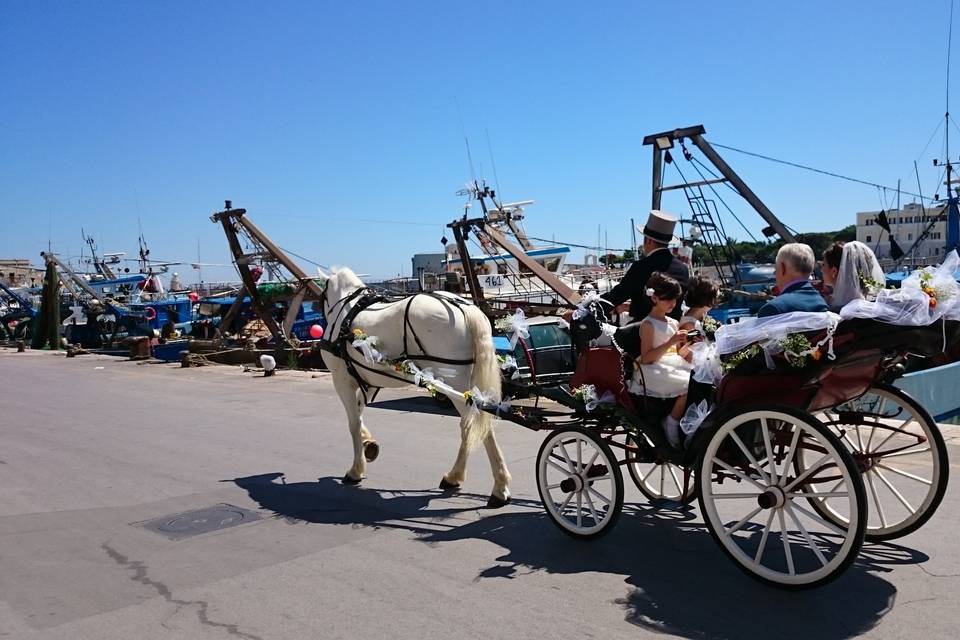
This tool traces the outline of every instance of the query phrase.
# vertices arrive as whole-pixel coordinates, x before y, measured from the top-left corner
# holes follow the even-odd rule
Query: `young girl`
[[[664,429],[671,446],[678,447],[680,442],[679,420],[685,408],[686,396],[692,364],[687,360],[692,357],[686,344],[687,332],[679,330],[677,321],[667,316],[675,307],[682,293],[679,283],[665,273],[655,272],[648,278],[646,293],[651,299],[653,306],[649,314],[640,324],[641,355],[637,362],[638,366],[630,390],[637,394],[660,398],[676,398],[671,412],[664,420]]]
[[[695,330],[704,336],[703,320],[712,307],[716,304],[719,288],[717,281],[709,277],[697,275],[692,277],[689,281],[685,300],[688,310],[679,322],[679,329],[687,331]]]

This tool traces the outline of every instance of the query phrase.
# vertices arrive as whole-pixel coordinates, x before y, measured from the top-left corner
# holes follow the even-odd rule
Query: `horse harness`
[[[350,375],[355,379],[363,395],[365,405],[373,401],[380,389],[363,379],[358,367],[376,374],[403,382],[410,381],[379,368],[372,367],[349,356],[348,344],[354,341],[352,325],[358,314],[377,303],[393,303],[408,300],[404,310],[403,333],[403,350],[398,359],[402,360],[411,359],[453,365],[472,365],[475,359],[455,359],[432,356],[427,353],[410,320],[410,310],[414,299],[420,296],[429,296],[443,303],[452,305],[466,317],[462,307],[471,303],[458,297],[441,296],[433,292],[421,292],[410,296],[390,297],[375,291],[368,287],[360,287],[335,303],[330,308],[331,312],[340,307],[332,322],[328,322],[328,327],[334,327],[340,322],[336,336],[331,339],[326,336],[320,341],[320,348],[343,360]],[[408,343],[410,335],[421,353],[410,355]],[[325,285],[321,299],[321,310],[326,300],[327,286]],[[374,390],[370,399],[367,394],[370,389]],[[351,302],[355,303],[347,309]]]

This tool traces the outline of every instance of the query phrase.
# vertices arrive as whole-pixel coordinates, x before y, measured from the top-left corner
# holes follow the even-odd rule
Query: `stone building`
[[[44,273],[43,270],[37,269],[31,266],[29,259],[0,259],[0,281],[9,286],[15,287],[28,286],[42,286]]]

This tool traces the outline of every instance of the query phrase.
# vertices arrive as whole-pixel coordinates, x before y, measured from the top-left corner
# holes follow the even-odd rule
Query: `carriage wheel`
[[[552,432],[542,444],[537,456],[537,483],[542,502],[550,519],[566,533],[577,538],[594,538],[605,534],[619,518],[623,504],[623,481],[618,462],[608,444],[590,430],[574,427]]]
[[[784,588],[797,589],[814,587],[834,579],[852,563],[860,549],[865,536],[867,509],[864,485],[853,458],[837,437],[811,416],[793,409],[777,407],[751,409],[723,422],[707,442],[698,467],[699,500],[701,511],[711,534],[728,556],[742,569],[760,581]],[[810,509],[807,498],[813,495],[808,487],[820,483],[831,488],[816,495],[844,517],[849,526],[841,527]],[[794,458],[808,450],[813,452],[810,465],[801,473],[793,463]]]
[[[687,504],[692,503],[697,495],[693,469],[679,466],[663,460],[657,453],[653,444],[643,433],[629,436],[628,442],[636,446],[637,451],[627,450],[627,470],[634,483],[644,496],[652,502],[665,501]]]
[[[859,398],[826,411],[821,419],[834,431],[839,434],[858,464],[867,488],[868,509],[867,540],[882,541],[902,537],[916,530],[928,521],[942,501],[948,483],[949,467],[946,445],[936,423],[927,411],[905,392],[891,385],[877,385]],[[809,500],[812,507],[822,516],[841,526],[848,526],[842,513],[835,512],[814,495]],[[799,470],[803,470],[815,452],[807,452],[795,460]],[[810,486],[810,492],[815,493],[830,489],[823,486]]]

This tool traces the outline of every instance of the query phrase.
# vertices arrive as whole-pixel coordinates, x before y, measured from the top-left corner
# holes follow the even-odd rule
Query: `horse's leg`
[[[344,407],[346,413],[354,451],[354,457],[353,464],[344,476],[344,481],[348,483],[359,483],[364,477],[366,462],[364,455],[363,434],[365,430],[362,423],[361,414],[364,401],[358,384],[341,363],[334,364],[329,362],[335,389]]]
[[[460,402],[454,401],[454,406],[461,415],[460,422],[461,440],[456,459],[453,466],[450,471],[443,476],[439,487],[444,490],[458,490],[462,484],[465,478],[465,469],[469,455],[469,449],[467,423],[468,417],[466,405]]]
[[[484,444],[494,479],[494,487],[487,504],[488,508],[499,508],[505,506],[510,500],[509,484],[511,480],[511,476],[506,466],[502,452],[496,441],[492,427],[488,434],[484,439]]]
[[[363,450],[364,457],[367,462],[373,462],[378,456],[380,451],[380,447],[366,426],[362,418],[362,414],[364,407],[362,396],[358,405],[358,411],[360,422],[360,434]]]

